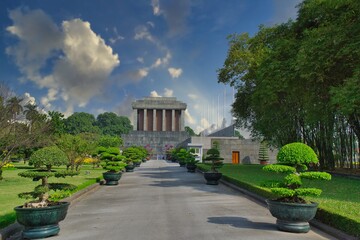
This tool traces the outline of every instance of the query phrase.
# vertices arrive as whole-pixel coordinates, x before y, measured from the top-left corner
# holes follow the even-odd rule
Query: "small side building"
[[[191,137],[185,141],[178,145],[179,146],[187,148],[187,149],[194,148],[198,156],[198,160],[202,160],[203,156],[205,156],[208,149],[210,149],[213,145],[216,141],[220,150],[221,157],[225,158],[224,159],[223,163],[244,164],[259,164],[259,156],[260,142],[255,140],[249,139],[239,139],[238,137],[234,137],[234,125],[230,125],[229,127],[222,129],[207,136],[195,136]],[[268,149],[269,159],[269,163],[276,163],[276,156],[278,151],[275,149]]]

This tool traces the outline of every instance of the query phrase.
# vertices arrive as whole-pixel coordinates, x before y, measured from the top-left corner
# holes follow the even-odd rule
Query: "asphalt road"
[[[202,175],[198,173],[188,173],[176,163],[169,163],[163,160],[151,160],[143,164],[132,173],[124,173],[118,186],[103,186],[98,190],[87,195],[72,205],[65,220],[60,223],[61,229],[59,235],[50,238],[56,240],[69,240],[76,239],[96,240],[100,239],[143,240],[187,240],[194,239],[198,240],[255,239],[288,239],[294,240],[299,239],[335,239],[315,229],[305,234],[298,234],[282,232],[276,229],[275,220],[265,208],[252,201],[242,194],[223,185],[213,186],[206,185]]]

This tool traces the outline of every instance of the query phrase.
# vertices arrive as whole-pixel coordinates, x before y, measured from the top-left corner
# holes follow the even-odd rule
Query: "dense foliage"
[[[215,146],[207,151],[206,156],[204,159],[205,162],[210,161],[211,163],[211,171],[213,172],[217,172],[217,169],[221,167],[222,167],[223,163],[222,160],[224,159],[220,156],[220,152]]]
[[[277,156],[278,164],[272,164],[264,167],[263,170],[270,172],[281,173],[285,173],[287,174],[282,181],[274,182],[272,184],[271,191],[275,194],[279,196],[281,201],[302,203],[306,201],[299,196],[318,196],[321,194],[321,190],[316,188],[306,188],[302,187],[302,179],[331,180],[331,175],[325,172],[303,172],[309,169],[306,167],[311,164],[317,164],[318,160],[314,151],[308,146],[302,143],[290,143],[281,148]]]
[[[72,185],[61,183],[49,183],[48,180],[49,177],[63,177],[77,175],[79,172],[71,171],[62,171],[58,172],[52,169],[55,166],[59,166],[67,164],[68,160],[66,154],[62,151],[56,146],[48,146],[40,149],[34,152],[31,156],[29,162],[30,165],[34,165],[36,169],[30,170],[24,172],[20,172],[18,176],[29,178],[31,178],[35,181],[41,180],[41,184],[35,187],[34,191],[19,194],[19,197],[24,198],[38,198],[38,202],[34,203],[35,202],[25,203],[24,207],[43,207],[49,205],[49,191],[53,190],[58,194],[62,191],[67,191],[72,190],[77,187]],[[42,205],[37,205],[39,202]]]
[[[109,147],[107,148],[103,147],[99,147],[98,149],[98,153],[100,156],[100,160],[102,161],[101,165],[102,167],[110,172],[118,172],[124,169],[126,165],[125,161],[125,156],[121,155],[120,150],[119,148],[115,147]]]
[[[360,36],[360,2],[356,0],[306,0],[298,6],[298,16],[296,20],[269,27],[261,26],[256,34],[251,37],[246,33],[230,35],[228,55],[222,68],[218,70],[218,80],[223,83],[233,85],[237,90],[236,99],[233,105],[233,112],[239,126],[250,129],[253,135],[264,138],[277,147],[284,145],[291,142],[302,141],[308,144],[317,152],[320,162],[320,167],[333,169],[336,164],[340,167],[354,167],[357,161],[355,151],[360,146],[360,49],[358,45]]]

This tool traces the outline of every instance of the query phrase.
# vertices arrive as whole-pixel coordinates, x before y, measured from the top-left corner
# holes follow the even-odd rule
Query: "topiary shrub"
[[[34,152],[31,156],[28,164],[36,167],[36,169],[18,173],[20,177],[32,178],[35,181],[41,180],[41,184],[35,187],[34,191],[19,194],[19,198],[32,199],[38,198],[38,200],[27,203],[24,204],[23,208],[44,207],[49,205],[53,205],[58,198],[56,197],[52,197],[49,193],[53,192],[53,195],[57,195],[68,196],[72,190],[73,190],[77,187],[71,184],[59,183],[48,183],[48,177],[62,177],[78,175],[79,173],[75,171],[56,171],[51,168],[54,166],[59,166],[68,164],[68,159],[65,153],[56,146],[52,146],[48,147],[45,147]]]
[[[113,172],[113,173],[121,171],[125,168],[126,164],[124,160],[125,160],[125,156],[121,155],[119,149],[115,147],[103,148],[105,147],[98,147],[98,152],[100,156],[101,164],[102,167],[109,172]]]
[[[259,160],[261,163],[268,162],[269,160],[268,150],[266,142],[261,142],[259,149]]]
[[[207,155],[204,159],[205,163],[207,161],[211,161],[211,172],[218,172],[217,169],[223,166],[223,161],[222,163],[223,158],[221,157],[220,156],[220,151],[216,148],[212,148],[208,150],[206,155]]]
[[[309,196],[318,196],[322,193],[321,189],[313,188],[302,188],[302,178],[322,180],[331,180],[331,175],[324,172],[312,172],[308,171],[308,165],[318,163],[318,159],[314,150],[305,144],[296,142],[297,143],[291,143],[286,145],[281,148],[277,156],[277,164],[266,165],[262,170],[278,173],[285,173],[287,174],[282,182],[276,182],[270,190],[279,197],[279,201],[299,203],[306,203],[306,201],[300,197]]]

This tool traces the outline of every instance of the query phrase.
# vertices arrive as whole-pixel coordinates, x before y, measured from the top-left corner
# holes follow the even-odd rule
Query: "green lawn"
[[[308,199],[319,203],[319,209],[316,218],[325,223],[333,226],[355,236],[360,237],[360,180],[341,177],[333,177],[331,181],[319,181],[303,180],[304,187],[315,187],[324,190],[321,196],[314,198],[310,198]],[[273,196],[268,188],[264,187],[264,184],[269,183],[271,180],[283,178],[278,174],[267,172],[261,170],[263,166],[259,165],[239,165],[225,164],[220,170],[224,175],[224,179],[229,181],[265,197],[270,198]],[[209,166],[203,164],[199,164],[199,167],[205,169],[203,170],[209,169]]]
[[[25,178],[18,176],[19,172],[27,170],[28,166],[23,164],[18,163],[14,163],[17,169],[13,170],[4,170],[3,175],[4,179],[0,183],[0,229],[15,221],[15,213],[13,209],[16,206],[22,205],[26,200],[18,198],[18,193],[23,192],[27,192],[32,191],[34,187],[40,184],[40,182],[32,181],[32,179]],[[78,186],[77,191],[82,189],[96,182],[101,176],[104,171],[102,168],[92,169],[92,166],[88,165],[84,165],[80,171],[80,174],[76,176],[63,178],[49,178],[49,182],[61,182],[70,183]]]

